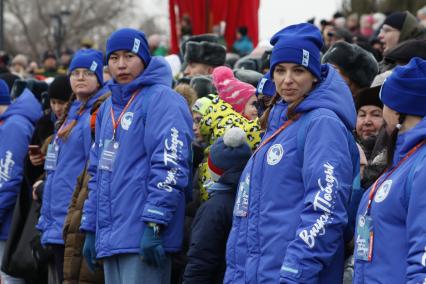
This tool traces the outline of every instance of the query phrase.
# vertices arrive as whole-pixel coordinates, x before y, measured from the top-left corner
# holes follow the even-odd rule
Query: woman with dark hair
[[[73,58],[69,70],[71,86],[73,93],[64,115],[58,123],[58,129],[49,145],[45,160],[46,179],[44,183],[43,198],[41,214],[37,227],[42,233],[41,241],[43,245],[48,247],[53,256],[48,265],[49,283],[63,283],[64,241],[62,235],[64,220],[67,214],[67,210],[77,181],[77,177],[81,174],[88,158],[91,145],[90,114],[90,109],[100,95],[99,90],[102,86],[103,82],[102,76],[103,56],[100,51],[88,49],[78,51]]]
[[[349,88],[335,69],[329,65],[320,65],[320,53],[323,43],[319,29],[310,24],[300,24],[287,27],[275,34],[271,40],[273,47],[271,58],[271,77],[276,87],[276,93],[269,108],[265,111],[263,119],[266,126],[266,132],[261,143],[247,164],[241,176],[234,211],[233,225],[227,244],[227,268],[224,283],[342,283],[344,256],[344,230],[348,221],[347,209],[353,180],[359,171],[358,150],[352,134],[355,124],[356,114]]]
[[[382,85],[380,97],[384,105],[383,114],[387,129],[391,134],[391,142],[387,149],[388,159],[388,168],[365,193],[362,199],[358,210],[355,240],[355,258],[354,283],[423,283],[426,278],[426,193],[425,189],[426,179],[426,149],[424,145],[426,140],[426,93],[424,89],[426,82],[426,61],[419,58],[414,58],[405,66],[397,67]]]

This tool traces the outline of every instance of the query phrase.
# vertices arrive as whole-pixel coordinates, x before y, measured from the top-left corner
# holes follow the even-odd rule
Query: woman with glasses
[[[62,119],[58,121],[54,136],[48,147],[44,167],[46,171],[46,176],[44,184],[41,214],[37,227],[42,233],[41,242],[53,254],[48,263],[48,272],[49,284],[63,283],[64,244],[62,233],[64,222],[69,204],[77,181],[77,177],[82,173],[89,155],[91,145],[90,110],[100,95],[99,91],[103,84],[102,70],[103,66],[103,54],[99,51],[87,49],[78,51],[71,62],[69,69],[69,76],[71,87],[73,92],[64,115]]]

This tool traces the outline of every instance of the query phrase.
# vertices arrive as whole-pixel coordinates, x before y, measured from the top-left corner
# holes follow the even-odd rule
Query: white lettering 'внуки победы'
[[[183,141],[179,139],[179,132],[174,126],[171,130],[171,141],[169,144],[169,139],[164,140],[164,162],[165,166],[174,165],[167,171],[167,175],[164,181],[157,184],[158,188],[171,192],[173,188],[172,186],[177,184],[176,176],[179,171],[178,165],[179,167],[179,160],[181,156],[181,151],[184,145]]]
[[[332,215],[335,202],[335,195],[336,195],[334,187],[338,187],[338,182],[334,175],[334,167],[330,163],[326,162],[323,166],[324,170],[326,184],[324,187],[320,177],[318,180],[318,185],[320,189],[318,191],[314,198],[313,205],[314,210],[322,213],[316,220],[316,221],[309,230],[307,229],[302,230],[299,234],[299,237],[311,248],[315,247],[315,242],[317,237],[326,234],[326,224],[331,222],[333,218]]]
[[[5,157],[0,160],[0,188],[2,187],[3,183],[8,181],[11,178],[12,174],[12,169],[15,163],[13,160],[13,156],[12,152],[8,150],[5,154]]]

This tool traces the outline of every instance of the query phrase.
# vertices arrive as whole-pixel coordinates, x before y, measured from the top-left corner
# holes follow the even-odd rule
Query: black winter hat
[[[49,99],[56,99],[64,101],[68,101],[72,93],[69,77],[65,75],[58,75],[52,82],[49,86],[48,89],[48,93]]]
[[[20,79],[20,77],[14,74],[10,73],[3,73],[1,74],[0,75],[0,79],[4,80],[7,84],[10,90],[11,90],[13,86],[15,81]]]
[[[259,58],[255,58],[247,56],[240,58],[236,63],[235,62],[234,69],[244,69],[256,71],[259,71],[261,63]]]
[[[196,91],[198,99],[199,98],[205,97],[211,94],[216,94],[217,92],[212,80],[210,76],[199,75],[191,78],[189,85]]]
[[[370,86],[374,78],[378,72],[378,64],[373,55],[362,48],[354,44],[350,44],[346,42],[336,42],[324,55],[321,62],[326,63],[330,63],[338,66],[345,74],[352,81],[362,88]]]
[[[214,67],[221,66],[225,64],[226,54],[226,50],[224,46],[220,44],[205,41],[201,42],[194,42],[190,41],[186,43],[185,52],[185,62],[189,63],[191,62],[198,63],[202,63]]]
[[[234,73],[235,78],[241,81],[252,85],[256,88],[258,84],[262,77],[263,79],[263,74],[253,70],[243,69],[236,69],[233,71]]]
[[[395,12],[386,17],[385,22],[384,20],[383,25],[388,25],[398,30],[401,30],[402,28],[407,14],[404,12]]]
[[[408,63],[413,57],[419,57],[426,60],[426,40],[422,39],[411,39],[402,42],[389,51],[385,55],[385,60],[391,63],[395,63],[398,61],[404,65]]]
[[[360,108],[367,105],[371,105],[376,106],[382,109],[383,108],[383,104],[379,96],[381,85],[379,85],[374,87],[368,88],[366,88],[358,92],[356,98],[356,108],[357,112],[358,112]]]

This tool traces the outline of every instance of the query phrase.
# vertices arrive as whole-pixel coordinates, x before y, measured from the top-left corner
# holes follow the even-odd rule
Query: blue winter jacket
[[[325,64],[322,68],[322,81],[302,102],[296,110],[304,115],[308,112],[314,112],[306,126],[301,128],[301,117],[263,147],[251,158],[242,174],[234,210],[233,226],[227,244],[227,269],[224,283],[313,283],[342,283],[344,255],[343,232],[347,223],[347,207],[353,179],[358,169],[353,169],[349,147],[351,137],[350,133],[355,124],[356,114],[351,94],[346,84],[334,68]],[[267,131],[263,140],[268,137],[286,121],[286,104],[280,101],[272,109]],[[248,200],[247,217],[238,217],[235,213],[244,200]],[[300,128],[306,130],[304,147],[299,147],[297,143]],[[244,188],[248,188],[248,194],[242,195]]]
[[[86,105],[83,114],[79,116],[79,112],[82,102],[75,100],[72,104],[69,110],[68,116],[64,125],[68,125],[72,120],[77,119],[77,122],[71,131],[67,139],[63,140],[55,135],[52,144],[55,139],[59,149],[57,160],[56,170],[47,170],[44,186],[41,213],[37,227],[42,233],[41,240],[42,244],[64,244],[62,233],[64,223],[73,192],[77,182],[77,178],[82,172],[88,159],[91,146],[90,111],[93,104],[105,91],[101,90],[90,98]]]
[[[36,122],[42,117],[42,109],[40,104],[31,92],[26,88],[23,93],[14,101],[0,117],[0,240],[7,240],[14,207],[18,193],[20,189],[23,176],[23,172],[24,160],[28,152],[28,146],[32,136]]]
[[[374,237],[371,263],[369,262],[355,259],[354,279],[353,283],[424,283],[426,276],[426,161],[426,145],[424,145],[410,157],[385,180],[386,174],[391,168],[379,179],[379,186],[374,197],[369,214],[372,218]],[[393,167],[416,145],[426,138],[426,117],[421,122],[407,132],[398,135],[393,162]],[[358,210],[358,221],[360,216],[365,214],[370,189],[365,192]],[[355,255],[364,249],[359,240],[355,240]]]
[[[190,179],[190,171],[192,131],[192,121],[188,106],[183,98],[171,89],[172,75],[169,65],[161,57],[153,57],[143,73],[131,82],[123,85],[117,84],[109,85],[112,95],[99,109],[96,125],[95,144],[91,152],[89,173],[92,177],[89,183],[89,196],[84,205],[81,230],[96,232],[96,250],[98,258],[125,253],[138,253],[146,222],[154,222],[163,225],[161,235],[166,252],[179,251],[182,242],[185,199],[185,191]],[[116,120],[134,92],[139,92],[124,114],[116,133],[116,140],[119,144],[112,171],[101,169],[98,164],[105,143],[112,138],[113,132],[110,110],[112,106]],[[146,114],[142,111],[145,102]]]

